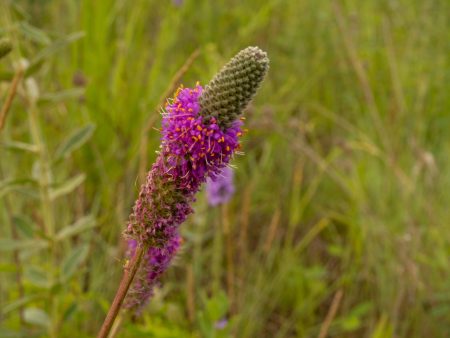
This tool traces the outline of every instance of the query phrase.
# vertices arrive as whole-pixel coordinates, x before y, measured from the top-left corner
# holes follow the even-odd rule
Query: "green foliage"
[[[0,59],[4,57],[11,52],[12,48],[12,44],[10,40],[5,38],[1,38],[0,41]]]
[[[0,2],[0,39],[8,38],[15,47],[0,62],[0,110],[3,106],[19,65],[27,66],[0,134],[0,337],[92,337],[98,329],[117,286],[124,263],[124,246],[120,238],[147,164],[153,161],[160,140],[158,115],[165,91],[181,82],[192,88],[198,79],[203,85],[240,49],[256,45],[268,53],[272,66],[258,96],[246,112],[248,133],[243,139],[244,156],[235,158],[237,191],[230,205],[215,209],[208,208],[202,194],[195,205],[196,212],[183,227],[184,247],[142,317],[133,321],[125,316],[118,337],[317,337],[323,328],[332,337],[449,337],[450,317],[449,257],[450,253],[450,167],[449,24],[450,2],[429,0],[367,1],[299,0],[239,1],[235,0],[166,2],[153,0],[119,1],[8,1]],[[184,70],[183,65],[196,49],[199,56]],[[218,320],[228,319],[224,330],[216,329]]]

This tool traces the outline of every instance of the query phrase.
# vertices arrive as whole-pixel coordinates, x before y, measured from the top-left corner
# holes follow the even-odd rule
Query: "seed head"
[[[269,60],[266,53],[257,47],[248,47],[242,50],[227,63],[205,88],[200,98],[200,113],[207,121],[213,117],[218,121],[219,126],[223,129],[230,127],[233,122],[237,119],[253,97],[267,73],[269,66]]]

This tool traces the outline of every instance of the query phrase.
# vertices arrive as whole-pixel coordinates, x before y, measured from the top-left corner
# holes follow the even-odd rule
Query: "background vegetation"
[[[0,137],[0,337],[91,337],[97,332],[118,283],[124,262],[124,246],[120,236],[142,179],[155,156],[159,141],[159,108],[180,82],[192,87],[198,79],[203,84],[239,49],[254,44],[266,50],[272,61],[268,79],[248,111],[246,123],[249,132],[244,139],[245,155],[235,159],[237,192],[229,205],[209,208],[203,193],[197,198],[196,212],[183,227],[184,247],[141,319],[123,318],[119,337],[446,337],[450,336],[450,57],[450,2],[445,0],[378,0],[156,1],[145,0],[19,1],[1,0],[0,37],[8,36],[14,43],[13,53],[0,60],[0,106],[4,106],[14,78],[19,84]]]

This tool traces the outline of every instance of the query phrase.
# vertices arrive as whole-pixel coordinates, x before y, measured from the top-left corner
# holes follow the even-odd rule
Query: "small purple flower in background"
[[[235,191],[233,180],[234,173],[232,168],[228,167],[224,167],[220,173],[214,178],[208,178],[206,182],[206,190],[208,201],[211,206],[215,206],[226,203],[230,200]]]
[[[172,0],[172,3],[176,6],[178,7],[182,5],[184,1],[182,0]]]
[[[214,327],[218,330],[224,330],[228,323],[228,320],[225,318],[222,319],[216,322],[215,323]]]

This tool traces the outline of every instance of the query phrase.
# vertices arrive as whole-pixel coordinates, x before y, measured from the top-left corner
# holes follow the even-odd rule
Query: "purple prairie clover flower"
[[[179,248],[181,241],[178,231],[178,226],[185,221],[188,215],[193,212],[191,205],[195,200],[195,194],[207,179],[220,179],[222,170],[227,167],[235,152],[240,149],[239,138],[242,134],[240,115],[252,98],[267,72],[269,61],[265,52],[256,47],[248,47],[237,54],[204,88],[198,84],[193,88],[180,88],[175,94],[174,98],[166,104],[162,122],[160,152],[141,189],[132,211],[124,234],[129,241],[130,246],[128,257],[134,256],[137,246],[146,250],[125,303],[127,308],[138,314],[147,302],[159,282],[159,278],[167,268]]]
[[[162,151],[165,156],[168,172],[176,178],[181,186],[192,191],[197,191],[199,187],[209,176],[214,177],[218,175],[220,171],[230,160],[235,151],[240,149],[239,138],[242,134],[241,128],[242,122],[238,120],[233,122],[229,128],[222,130],[217,123],[217,119],[213,117],[206,123],[203,116],[199,115],[200,108],[199,99],[203,89],[199,84],[195,89],[185,88],[180,88],[177,92],[173,101],[166,106],[166,112],[163,117],[162,127]]]
[[[229,167],[224,167],[220,173],[214,178],[208,178],[206,182],[206,190],[208,202],[211,206],[215,206],[226,203],[230,200],[235,191],[235,188],[233,182],[233,169]]]

